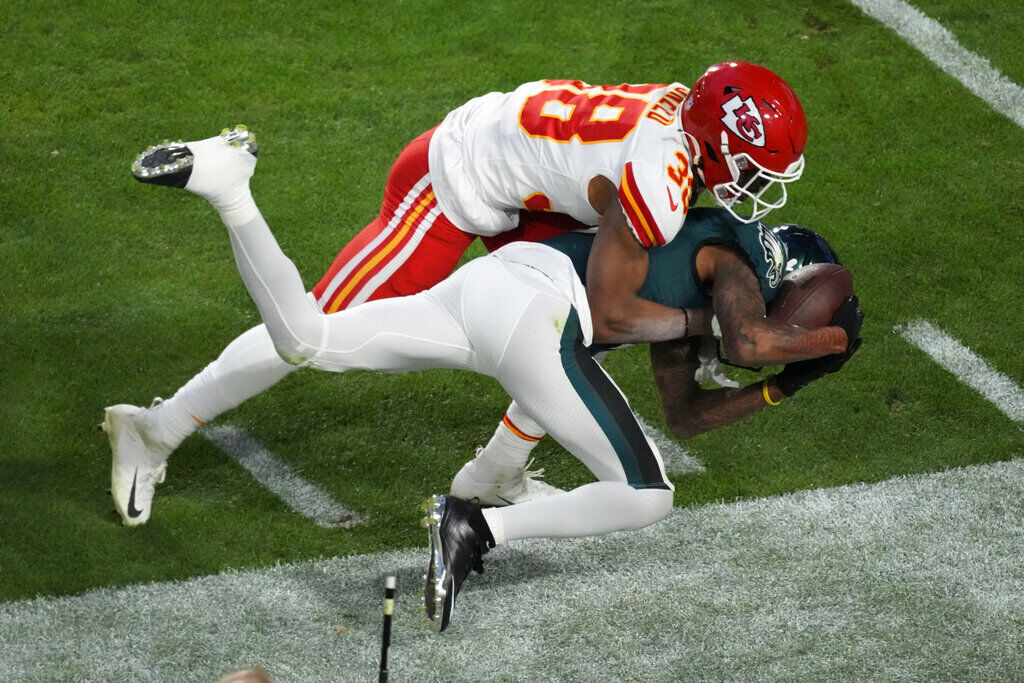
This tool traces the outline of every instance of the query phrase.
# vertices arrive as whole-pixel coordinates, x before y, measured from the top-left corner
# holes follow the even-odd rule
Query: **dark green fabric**
[[[669,485],[663,477],[658,460],[624,397],[614,383],[604,372],[593,358],[589,348],[583,346],[583,338],[576,309],[572,307],[561,338],[560,351],[562,365],[568,379],[611,443],[626,475],[628,484],[637,489],[670,489]]]
[[[760,289],[766,303],[774,297],[781,280],[785,256],[780,242],[763,223],[744,224],[732,217],[727,211],[717,208],[698,207],[691,210],[679,235],[667,245],[649,249],[650,266],[647,277],[639,293],[639,297],[675,308],[700,308],[710,305],[710,300],[698,281],[695,269],[695,258],[701,248],[710,244],[719,244],[731,247],[744,257],[758,278]],[[567,254],[572,260],[577,272],[585,285],[587,264],[594,234],[569,232],[547,239],[543,243]]]

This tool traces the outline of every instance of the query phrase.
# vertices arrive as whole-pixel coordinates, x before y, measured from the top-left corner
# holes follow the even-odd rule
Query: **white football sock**
[[[274,385],[297,368],[284,362],[278,354],[264,325],[259,325],[245,332],[230,343],[216,360],[211,363],[168,399],[148,411],[147,420],[154,436],[173,449],[200,426]]]
[[[510,474],[518,474],[524,470],[531,454],[545,434],[544,430],[517,405],[514,401],[488,443],[479,453],[475,467],[478,478],[482,481],[502,481]]]
[[[189,142],[188,146],[194,157],[193,167],[185,189],[207,199],[218,211],[227,227],[242,225],[250,221],[258,212],[247,183],[255,170],[256,158],[243,148],[232,145],[220,135],[205,140]]]
[[[515,539],[551,537],[582,537],[643,528],[665,517],[672,509],[673,491],[665,489],[635,489],[623,482],[601,481],[585,485],[564,494],[506,507],[484,509],[483,513],[497,545]]]

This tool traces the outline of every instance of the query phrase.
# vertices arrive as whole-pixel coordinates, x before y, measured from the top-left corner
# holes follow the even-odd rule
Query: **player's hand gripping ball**
[[[864,315],[853,289],[851,272],[839,264],[813,264],[796,270],[785,278],[775,298],[768,306],[768,316],[776,320],[803,327],[840,326],[847,332],[848,344],[846,352],[788,364],[776,377],[779,388],[786,397],[813,382],[841,369],[861,345],[860,330]]]

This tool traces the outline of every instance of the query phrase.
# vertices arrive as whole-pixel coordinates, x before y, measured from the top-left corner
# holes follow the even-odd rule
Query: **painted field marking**
[[[279,681],[364,681],[376,678],[380,648],[380,584],[386,575],[398,577],[390,667],[393,680],[731,680],[740,672],[750,680],[1017,680],[1024,667],[1024,629],[1020,629],[1020,605],[1024,603],[1024,567],[1021,562],[1024,459],[745,501],[675,509],[665,520],[640,531],[593,538],[519,541],[494,549],[484,559],[487,573],[471,576],[459,597],[452,626],[444,635],[428,632],[417,595],[427,548],[315,560],[169,582],[98,589],[79,595],[0,603],[0,680],[215,680],[232,670],[261,665]]]
[[[334,501],[330,496],[314,485],[306,481],[244,430],[230,425],[217,426],[207,426],[200,429],[201,434],[244,467],[262,484],[297,512],[313,521],[319,526],[327,528],[339,527],[349,528],[362,522],[358,515]]]
[[[994,369],[967,347],[926,321],[920,320],[901,326],[896,326],[894,330],[910,343],[924,352],[943,368],[950,372],[965,384],[976,390],[1014,421],[1024,421],[1024,392],[1006,375]]]
[[[670,474],[684,474],[704,471],[704,467],[700,460],[691,455],[676,442],[648,423],[638,414],[634,412],[637,421],[642,430],[646,433],[659,449],[665,466],[666,472]]]
[[[986,101],[997,111],[1024,127],[1024,89],[1010,80],[990,64],[988,60],[961,46],[950,31],[912,6],[900,0],[850,0],[853,4],[872,17],[889,27],[922,53],[948,74],[955,78],[976,95]]]

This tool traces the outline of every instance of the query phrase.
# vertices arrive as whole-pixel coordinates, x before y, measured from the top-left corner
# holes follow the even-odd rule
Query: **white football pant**
[[[590,535],[646,526],[665,516],[671,509],[673,493],[656,446],[643,434],[622,393],[589,354],[589,312],[583,290],[567,256],[540,244],[515,243],[467,264],[432,289],[412,296],[374,301],[327,316],[306,293],[294,264],[282,253],[261,215],[243,225],[228,227],[239,272],[259,309],[278,353],[290,363],[338,372],[356,368],[392,372],[444,368],[468,370],[495,377],[527,415],[590,469],[599,481],[559,496],[485,512],[496,541],[525,537]]]

